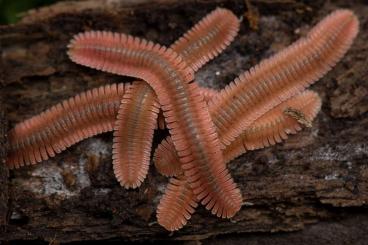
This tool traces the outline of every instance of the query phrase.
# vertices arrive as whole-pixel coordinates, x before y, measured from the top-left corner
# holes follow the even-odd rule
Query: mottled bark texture
[[[5,121],[11,126],[81,91],[107,83],[132,81],[132,79],[107,74],[73,64],[66,56],[66,46],[73,35],[81,31],[94,29],[125,32],[169,45],[197,21],[217,6],[227,7],[243,18],[240,33],[231,46],[219,57],[196,73],[196,79],[200,84],[216,88],[221,88],[244,70],[286,46],[304,34],[308,28],[334,9],[341,7],[351,8],[359,17],[361,24],[360,34],[345,58],[329,73],[312,87],[323,99],[323,107],[311,129],[303,131],[282,144],[262,150],[248,153],[235,160],[229,167],[245,198],[245,204],[239,213],[230,221],[216,218],[202,208],[198,210],[185,228],[171,235],[156,223],[155,210],[167,180],[159,176],[152,166],[149,175],[139,190],[123,190],[113,176],[111,160],[112,133],[106,134],[86,140],[54,158],[38,165],[11,172],[10,179],[4,166],[0,164],[0,225],[9,217],[8,224],[0,232],[0,240],[37,239],[65,242],[73,241],[118,239],[129,240],[196,240],[209,238],[222,234],[229,234],[230,240],[239,233],[266,232],[248,235],[250,240],[257,244],[258,239],[272,239],[279,236],[265,234],[272,232],[306,230],[290,234],[290,239],[310,244],[330,240],[332,227],[350,227],[346,231],[362,242],[366,240],[368,218],[366,214],[368,197],[368,105],[368,14],[368,5],[363,1],[300,1],[251,1],[253,11],[245,15],[248,8],[244,1],[207,0],[173,1],[168,0],[152,1],[91,1],[63,2],[43,10],[31,12],[19,24],[0,27],[1,55],[3,64],[0,68],[2,105],[0,110],[6,109],[5,119],[0,112],[0,158],[3,159]],[[335,241],[343,243],[344,229],[336,228]],[[323,237],[319,240],[307,239],[317,233],[316,228]],[[257,30],[248,27],[251,19]],[[156,142],[163,137],[162,133],[157,133]]]
[[[6,141],[7,123],[5,117],[5,109],[1,94],[0,95],[0,233],[2,232],[5,227],[7,221],[8,207],[8,173],[9,173],[7,168],[5,164],[6,148]],[[1,85],[0,88],[1,90]]]

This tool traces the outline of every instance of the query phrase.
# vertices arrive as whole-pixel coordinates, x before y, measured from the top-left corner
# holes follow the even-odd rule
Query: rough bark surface
[[[1,95],[0,96],[0,232],[2,232],[5,228],[6,222],[7,224],[8,204],[8,170],[5,164],[4,165],[5,160],[6,150],[6,141],[7,123],[5,118],[5,114],[4,105]]]
[[[344,58],[332,71],[313,86],[323,99],[323,108],[312,128],[292,137],[283,144],[243,155],[230,164],[231,173],[241,189],[246,202],[242,209],[231,221],[218,219],[200,207],[186,227],[178,232],[170,234],[156,223],[155,209],[167,181],[151,167],[149,175],[140,189],[127,191],[120,187],[113,175],[111,160],[112,134],[106,134],[83,141],[56,157],[38,165],[11,172],[10,178],[4,165],[0,163],[0,240],[40,240],[65,242],[91,240],[204,240],[209,243],[214,242],[213,237],[230,234],[219,239],[216,243],[239,242],[248,237],[250,244],[281,244],[285,241],[292,241],[304,244],[317,244],[325,241],[340,244],[346,242],[365,243],[367,238],[368,159],[368,59],[368,5],[363,1],[304,1],[251,1],[251,8],[244,1],[206,0],[175,1],[171,0],[143,1],[90,1],[62,2],[48,8],[30,12],[16,25],[0,27],[0,34],[2,65],[0,69],[0,100],[0,137],[0,159],[4,158],[6,121],[11,126],[81,91],[107,83],[131,81],[133,79],[106,74],[73,64],[66,56],[66,46],[73,35],[81,31],[94,29],[118,31],[146,38],[168,46],[196,22],[217,6],[227,7],[243,18],[240,34],[224,53],[197,73],[196,80],[203,85],[220,89],[243,71],[279,50],[306,33],[309,27],[336,8],[345,7],[352,9],[358,16],[361,23],[361,31],[352,48]],[[304,231],[289,234],[265,235],[270,232],[299,231]],[[239,233],[249,234],[238,238],[234,235]],[[163,134],[156,134],[157,141],[162,138]],[[320,233],[321,239],[312,238]],[[258,30],[250,28],[249,22]]]

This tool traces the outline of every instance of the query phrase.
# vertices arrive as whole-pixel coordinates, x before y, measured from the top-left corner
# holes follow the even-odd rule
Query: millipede
[[[308,91],[298,95],[302,91],[329,71],[343,56],[351,45],[358,32],[358,21],[355,15],[349,10],[338,10],[326,17],[309,32],[306,38],[302,38],[277,54],[242,74],[212,98],[209,103],[209,109],[212,119],[215,123],[219,139],[222,143],[225,161],[227,162],[249,150],[259,149],[282,141],[287,138],[287,134],[292,134],[301,129],[298,120],[286,115],[285,110],[291,107],[304,114],[311,122],[319,110],[321,102],[317,94]],[[157,148],[154,156],[155,166],[164,176],[175,176],[182,172],[177,166],[178,156],[172,152],[172,140],[168,138]],[[174,194],[167,192],[163,201],[167,202],[172,199],[166,196]],[[166,228],[175,230],[180,227],[167,226]],[[182,217],[183,213],[178,212],[178,217]],[[167,204],[162,207],[171,206]]]
[[[130,83],[110,84],[94,88],[63,101],[38,115],[17,124],[9,133],[10,147],[6,162],[9,167],[14,169],[46,160],[82,140],[106,132],[113,131],[112,166],[117,180],[124,188],[138,188],[146,177],[149,168],[154,130],[167,128],[170,135],[164,139],[155,150],[152,158],[158,172],[170,178],[165,192],[157,208],[157,222],[169,231],[178,230],[186,224],[200,203],[214,215],[224,218],[231,218],[240,210],[243,202],[241,192],[232,178],[226,166],[232,160],[245,152],[262,148],[279,143],[306,127],[310,127],[321,107],[321,99],[317,93],[305,89],[323,76],[344,56],[358,33],[360,22],[351,10],[336,10],[322,20],[303,37],[284,49],[241,74],[224,88],[218,91],[210,88],[202,88],[194,80],[194,74],[205,64],[217,56],[233,41],[239,30],[240,21],[230,10],[218,8],[205,17],[168,48],[150,41],[126,34],[106,31],[85,31],[74,36],[67,47],[70,60],[77,64],[117,75],[134,77],[141,80]]]
[[[18,168],[22,166],[36,163],[54,156],[72,145],[82,140],[104,132],[112,131],[122,96],[125,92],[126,88],[126,84],[113,84],[99,87],[82,93],[60,103],[54,106],[42,113],[16,125],[13,129],[9,131],[9,137],[10,147],[6,162],[10,168]]]
[[[120,131],[114,133],[113,158],[114,171],[120,184],[126,188],[135,188],[141,185],[147,174],[150,158],[150,149],[152,145],[153,132],[155,128],[152,124],[156,120],[158,111],[155,109],[160,107],[152,105],[156,99],[154,91],[144,82],[135,82],[132,86],[139,86],[139,89],[143,94],[138,93],[128,99],[123,100],[124,107],[118,115],[115,131]],[[196,71],[211,59],[218,55],[233,40],[239,29],[239,21],[230,11],[218,8],[209,14],[174,43],[171,48],[181,56],[189,67]],[[215,92],[208,88],[200,88],[200,92],[206,101]],[[163,114],[159,112],[158,117],[158,128],[164,129],[165,125]],[[140,117],[136,117],[134,121],[131,116],[136,116],[138,111],[147,110],[147,113],[142,113]],[[127,149],[129,144],[135,142],[135,148]],[[138,100],[138,98],[143,98],[145,102]],[[122,130],[126,134],[120,135]],[[150,101],[149,105],[141,105],[149,102]],[[130,127],[126,123],[131,122]],[[140,145],[140,150],[136,150]]]

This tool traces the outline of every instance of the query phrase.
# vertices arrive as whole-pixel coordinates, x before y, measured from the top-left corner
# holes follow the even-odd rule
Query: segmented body
[[[318,96],[309,92],[293,98],[292,97],[325,74],[345,53],[352,43],[358,31],[358,22],[356,16],[349,10],[338,10],[328,16],[312,29],[307,37],[300,40],[273,57],[262,62],[242,75],[220,92],[209,104],[210,113],[217,129],[218,135],[223,144],[224,156],[227,162],[249,149],[259,148],[279,142],[289,133],[295,133],[300,128],[298,120],[289,116],[285,118],[284,105],[297,107],[307,103],[300,111],[305,114],[307,118],[313,118],[321,106]],[[177,159],[169,160],[176,154],[167,154],[166,150],[173,150],[169,138],[157,150],[154,157],[155,161],[161,161],[155,166],[166,175],[177,175],[182,172],[177,166]],[[163,208],[171,205],[166,203],[169,199],[166,195],[173,195],[170,193],[166,193],[162,203]],[[168,225],[167,229],[174,229]],[[180,212],[177,217],[182,217]],[[251,127],[254,122],[255,127]]]
[[[321,98],[314,92],[310,91],[306,91],[283,102],[259,118],[247,129],[226,147],[223,152],[224,154],[225,161],[228,162],[246,152],[246,151],[259,149],[273,145],[287,139],[289,134],[294,134],[301,130],[303,125],[299,121],[285,113],[285,110],[291,108],[302,113],[307,121],[312,122],[321,108]]]
[[[349,10],[338,10],[325,18],[308,33],[307,37],[301,39],[272,57],[263,61],[240,76],[222,90],[215,100],[211,101],[209,107],[210,113],[214,115],[218,115],[213,121],[218,131],[224,145],[228,145],[245,129],[251,125],[254,121],[266,112],[304,89],[327,73],[343,56],[351,45],[358,31],[358,21],[355,15]]]
[[[190,67],[195,71],[199,69],[210,60],[217,56],[220,53],[232,42],[239,29],[239,19],[230,11],[225,9],[217,8],[199,22],[174,43],[171,47],[175,52],[179,53]]]
[[[155,92],[163,110],[166,122],[182,164],[183,169],[197,198],[217,215],[224,217],[231,217],[240,209],[242,201],[240,191],[236,187],[225,166],[216,132],[208,112],[206,103],[200,93],[197,85],[191,82],[193,78],[193,71],[189,69],[179,56],[171,50],[162,47],[143,40],[122,34],[117,34],[106,32],[87,32],[75,36],[69,47],[69,56],[74,62],[100,70],[121,75],[127,75],[137,77],[149,83]]]
[[[355,16],[351,11],[345,10],[338,10],[328,16],[312,29],[306,38],[301,39],[274,56],[262,62],[241,75],[222,90],[209,102],[209,109],[215,123],[219,137],[224,146],[228,145],[256,120],[265,113],[284,101],[298,93],[317,80],[327,72],[340,60],[350,46],[358,31],[358,22]]]
[[[229,163],[231,160],[247,151],[261,148],[278,143],[286,139],[288,134],[293,134],[302,129],[301,128],[300,122],[284,113],[285,109],[290,108],[297,110],[304,115],[306,119],[312,121],[320,110],[321,102],[319,97],[315,92],[307,91],[282,103],[257,120],[228,146],[226,146],[223,152],[226,163]],[[179,178],[174,177],[170,179],[164,195],[160,201],[157,211],[158,222],[167,229],[172,231],[179,229],[185,225],[187,221],[183,222],[184,219],[189,219],[194,212],[194,208],[198,205],[196,201],[192,200],[193,194],[185,179],[182,178],[182,170],[180,166],[178,157],[169,137],[160,144],[156,150],[154,159],[157,170],[165,176],[179,176]],[[170,216],[166,216],[169,212]]]
[[[6,162],[10,168],[18,168],[24,165],[34,164],[47,159],[64,150],[68,147],[82,140],[91,136],[112,130],[114,125],[114,121],[119,107],[120,101],[125,91],[125,84],[113,84],[90,90],[62,102],[40,114],[16,125],[13,129],[9,131],[9,137],[10,147]]]
[[[87,138],[106,132],[113,131],[117,117],[121,101],[128,87],[133,87],[132,83],[124,84],[113,84],[101,86],[81,93],[54,106],[38,115],[19,123],[12,129],[8,133],[9,148],[6,163],[10,169],[17,168],[27,165],[31,165],[48,159],[63,151],[67,148]],[[208,89],[201,89],[199,93],[208,94]]]
[[[113,162],[115,174],[120,184],[126,188],[135,188],[139,186],[145,178],[147,173],[150,160],[150,153],[149,146],[151,146],[154,128],[151,124],[157,117],[158,112],[153,104],[156,99],[155,93],[151,89],[148,84],[144,83],[135,82],[132,89],[135,96],[128,100],[124,100],[125,105],[119,111],[115,130],[120,132],[124,131],[126,133],[114,138]],[[234,38],[237,33],[239,26],[239,21],[230,11],[223,9],[216,9],[204,18],[186,33],[176,42],[172,46],[173,50],[179,54],[186,62],[187,65],[195,71],[220,53]],[[161,129],[165,127],[163,113],[159,113],[158,125]],[[200,93],[207,96],[213,91],[210,89],[201,89]],[[152,113],[142,113],[140,117],[137,117],[137,110],[147,111],[152,111]],[[139,97],[145,100],[139,102]],[[148,100],[151,104],[145,104]],[[126,148],[132,145],[136,147]],[[128,124],[129,121],[134,123]],[[145,132],[143,134],[137,132]]]
[[[185,176],[181,175],[176,178],[171,178],[163,196],[157,208],[157,217],[158,223],[164,227],[168,230],[172,231],[177,230],[184,226],[194,212],[196,207],[198,206],[195,195],[191,189]]]
[[[153,135],[157,121],[157,117],[160,107],[153,90],[143,82],[135,82],[128,88],[121,101],[120,109],[117,116],[114,130],[113,147],[113,165],[115,176],[122,186],[135,188],[140,186],[147,174],[149,166]]]
[[[218,55],[234,38],[239,28],[239,22],[236,16],[229,10],[218,8],[205,17],[178,40],[173,46],[175,51],[179,52],[184,59],[188,60],[189,65],[195,70],[198,69],[209,60]],[[113,158],[114,169],[119,173],[118,179],[122,186],[128,187],[137,187],[144,178],[136,173],[143,173],[149,163],[150,151],[146,150],[142,151],[137,145],[136,152],[133,148],[129,153],[130,159],[137,159],[137,162],[127,161],[122,160],[124,156],[118,147],[114,147]],[[27,124],[28,121],[25,121],[27,132],[23,131],[15,131],[10,139],[11,149],[11,155],[24,155],[22,162],[15,162],[20,159],[13,159],[9,165],[14,165],[21,166],[25,164],[29,164],[32,158],[32,163],[35,163],[31,155],[40,153],[34,151],[38,146],[36,141],[32,141],[33,146],[33,152],[18,146],[14,151],[14,144],[20,146],[22,142],[34,137],[34,133],[42,132],[42,127],[35,129],[36,124]],[[137,134],[132,134],[129,138],[125,139],[126,145],[138,141],[145,145],[152,140],[153,130],[146,129],[145,142],[135,138]],[[93,121],[93,117],[88,123],[99,127],[98,123],[103,123],[99,126],[105,128],[103,132],[111,130],[111,126],[113,123],[113,117],[108,117],[104,119],[109,122],[109,128],[106,128],[104,121]],[[148,121],[152,121],[153,113],[145,113],[134,125],[141,125]],[[115,126],[121,128],[120,124],[124,124],[124,120],[130,120],[130,114],[120,115]],[[134,107],[142,103],[135,98],[131,98],[131,100],[125,100],[127,107]],[[83,138],[74,139],[74,143],[80,140],[93,136],[97,133],[86,130],[84,130]],[[55,122],[62,121],[64,115],[61,113],[54,117],[52,121],[47,121],[51,124]],[[148,97],[152,102],[156,97],[153,92],[148,92],[143,96],[138,97],[143,98]],[[147,86],[147,91],[151,91],[150,87],[143,82],[135,82],[131,87],[138,86]],[[158,124],[162,129],[165,126],[163,114],[161,112]],[[129,184],[120,174],[123,172],[132,174],[125,177],[129,178],[134,185]],[[82,103],[73,106],[80,108],[81,111],[90,109]],[[209,89],[201,89],[201,93],[206,97],[212,91]],[[79,130],[78,128],[68,127],[69,134],[73,134],[73,132]],[[41,158],[35,158],[36,163],[47,159],[49,156]],[[24,128],[24,123],[19,123],[16,128]],[[135,110],[128,110],[134,118],[135,114]],[[36,116],[39,120],[43,120],[42,116]],[[134,168],[136,172],[127,170]],[[130,130],[136,130],[133,126]],[[145,162],[139,162],[145,158]],[[102,100],[101,103],[107,103]],[[138,155],[142,157],[133,157]],[[88,95],[91,91],[86,92]],[[115,96],[110,99],[114,100]],[[70,126],[79,124],[75,123]],[[116,104],[120,103],[116,100]],[[136,178],[134,182],[132,178]],[[142,92],[144,90],[138,89]],[[146,116],[151,118],[144,118]],[[16,138],[15,142],[12,140]],[[79,123],[81,125],[85,124]]]
[[[310,91],[306,91],[295,96],[280,104],[266,113],[255,121],[249,127],[236,137],[237,138],[228,145],[223,145],[223,153],[226,163],[230,162],[234,158],[248,151],[262,148],[279,143],[283,140],[287,139],[287,134],[293,134],[302,129],[302,125],[294,118],[285,113],[285,109],[292,108],[303,114],[306,120],[312,122],[320,109],[321,105],[321,101],[319,97],[315,92]],[[159,172],[166,176],[179,176],[182,172],[179,162],[179,158],[175,151],[171,138],[168,137],[162,141],[156,149],[154,155],[154,162],[156,167]]]
[[[313,110],[288,108],[287,112],[296,118],[288,116],[279,107],[292,101],[297,93],[326,73],[344,54],[351,44],[358,31],[358,22],[352,11],[340,10],[329,16],[313,29],[305,39],[300,40],[281,53],[265,61],[239,77],[210,102],[210,113],[218,114],[212,125],[209,112],[201,113],[205,106],[200,89],[192,82],[193,72],[224,48],[229,40],[223,39],[207,50],[199,48],[201,44],[208,45],[208,41],[221,31],[215,28],[223,23],[218,21],[206,37],[198,28],[197,33],[184,35],[184,41],[175,43],[176,52],[180,52],[180,43],[185,45],[185,38],[194,40],[188,41],[187,48],[182,50],[182,55],[192,52],[192,56],[187,57],[189,65],[183,61],[181,57],[172,51],[146,41],[128,36],[102,32],[89,32],[79,35],[71,44],[69,53],[74,61],[95,68],[118,74],[136,76],[144,79],[149,82],[158,95],[158,99],[163,106],[167,122],[173,136],[173,143],[167,142],[167,148],[173,147],[179,150],[179,158],[186,175],[170,182],[169,190],[165,195],[165,201],[161,202],[159,220],[168,229],[172,230],[180,228],[194,211],[196,204],[195,196],[218,216],[230,217],[240,208],[241,198],[226,169],[221,165],[219,160],[213,165],[205,164],[217,159],[221,145],[228,160],[247,150],[270,145],[282,140],[289,133],[294,133],[300,129],[299,123],[307,123]],[[38,162],[52,156],[84,138],[112,129],[112,114],[117,113],[117,107],[124,92],[124,87],[112,96],[112,101],[102,95],[108,91],[97,92],[92,96],[79,95],[54,107],[42,114],[19,124],[10,134],[12,143],[8,164],[12,167]],[[170,197],[175,194],[181,200],[168,219],[163,218],[166,211],[170,206]],[[84,103],[95,96],[102,99],[99,104],[89,106]],[[141,118],[139,113],[131,112],[132,118]],[[276,122],[272,120],[281,113],[283,118]],[[157,116],[157,100],[152,111]],[[176,175],[175,166],[168,175]],[[220,135],[221,144],[215,131],[224,133]],[[141,182],[143,174],[138,174],[138,178]],[[150,122],[148,132],[153,130]],[[210,127],[206,130],[204,125],[208,123]],[[205,148],[206,143],[210,145],[209,149]],[[130,93],[124,98],[128,101]],[[141,94],[150,94],[147,90]],[[205,57],[201,58],[199,51]],[[55,122],[56,125],[47,126]],[[183,123],[188,126],[182,128]],[[90,123],[97,118],[96,122]]]

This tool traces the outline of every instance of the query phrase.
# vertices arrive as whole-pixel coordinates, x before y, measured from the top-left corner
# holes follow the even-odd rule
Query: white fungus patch
[[[160,193],[154,197],[152,201],[153,204],[156,205],[157,205],[164,194],[165,192],[166,186],[167,188],[167,183],[161,183],[157,185],[157,191]]]
[[[348,169],[352,169],[352,162],[348,161],[347,163],[346,161],[346,164],[348,168]]]
[[[110,193],[111,191],[111,189],[107,188],[97,188],[99,189],[94,189],[93,192],[94,196],[104,196]]]
[[[22,214],[16,211],[14,211],[11,213],[10,220],[18,220],[22,219],[23,216],[21,215]]]
[[[327,175],[323,178],[326,180],[334,180],[338,179],[339,175],[337,173],[333,173],[329,175]]]
[[[88,174],[86,171],[86,167],[87,159],[81,157],[76,171],[74,173],[77,178],[77,186],[79,190],[78,192],[79,194],[80,190],[91,185],[90,179]]]
[[[165,191],[167,184],[168,183],[159,183],[157,186],[157,191],[163,194]]]
[[[314,152],[312,157],[310,158],[313,160],[336,161],[350,161],[352,158],[361,156],[366,155],[368,155],[368,145],[364,144],[348,143],[347,144],[341,145],[337,145],[334,147],[327,145],[318,149],[318,150]]]
[[[85,170],[85,159],[79,163],[73,163],[69,162],[60,164],[60,166],[55,162],[50,160],[38,165],[33,169],[32,169],[30,174],[31,178],[27,179],[18,178],[14,180],[24,187],[24,189],[28,190],[36,194],[44,196],[56,195],[63,198],[67,198],[78,195],[83,188],[90,186],[90,180]],[[65,182],[63,175],[66,172],[75,176],[75,182],[72,189],[68,188]]]
[[[86,168],[88,160],[87,156],[105,157],[110,156],[111,146],[102,140],[94,138],[85,141],[78,147],[83,147],[83,151],[86,154],[82,154],[77,162],[68,161],[66,162],[56,163],[54,159],[51,159],[38,164],[30,169],[29,177],[18,177],[13,180],[18,186],[22,186],[24,189],[32,192],[38,195],[45,196],[56,195],[59,197],[64,199],[79,195],[81,190],[92,185]],[[75,180],[71,187],[68,187],[64,179],[65,174],[70,175]],[[110,190],[99,189],[95,191],[97,195],[107,194]]]
[[[111,155],[111,145],[106,143],[106,142],[98,138],[92,138],[85,141],[85,144],[83,144],[83,149],[86,154],[90,155],[94,155],[104,157]]]

